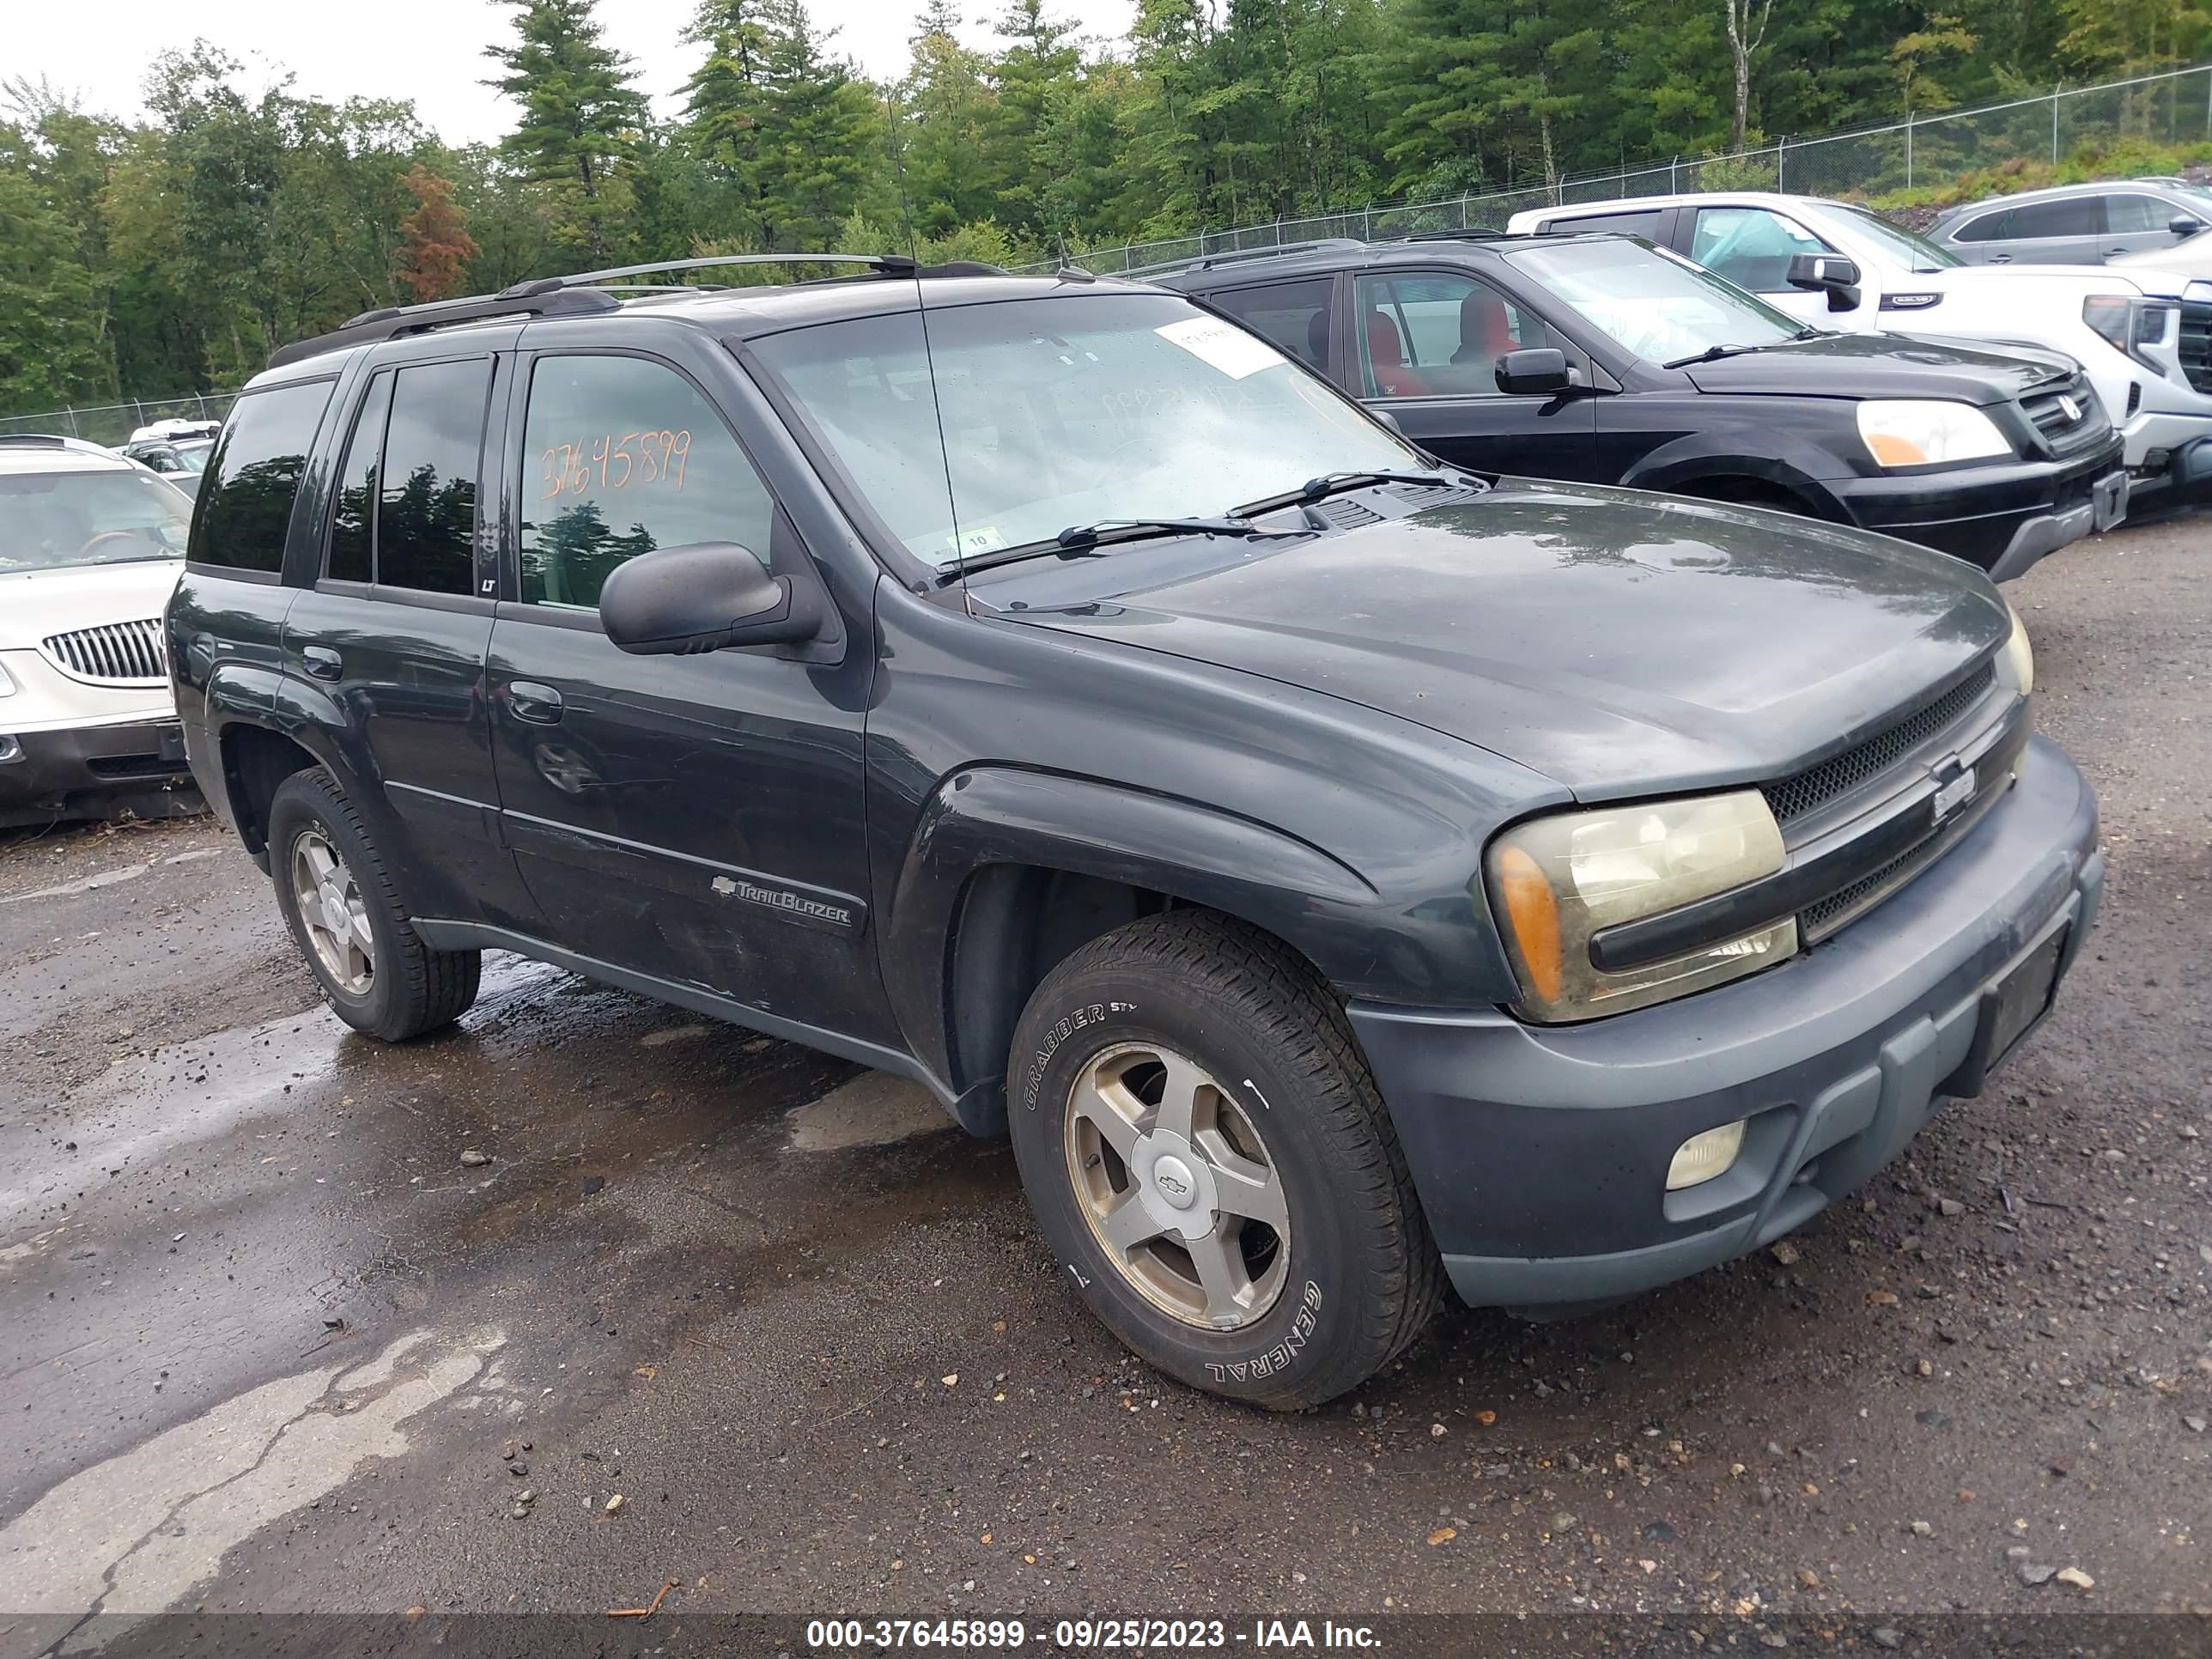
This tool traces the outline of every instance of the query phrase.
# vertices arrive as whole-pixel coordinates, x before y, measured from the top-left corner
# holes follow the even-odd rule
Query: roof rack
[[[522,285],[528,292],[511,289],[495,295],[466,297],[411,306],[386,307],[361,313],[329,332],[283,346],[270,355],[268,366],[272,368],[343,348],[396,338],[444,326],[506,316],[576,314],[617,310],[621,302],[610,295],[590,289],[562,290],[557,280],[544,285]]]
[[[385,307],[361,313],[329,332],[283,346],[271,355],[268,367],[276,368],[339,349],[396,338],[441,327],[509,316],[549,316],[602,313],[621,308],[617,294],[703,292],[720,285],[632,283],[619,279],[715,267],[819,264],[864,265],[872,275],[895,277],[939,277],[1008,274],[1000,266],[961,260],[927,267],[906,256],[796,252],[717,255],[636,264],[527,280],[489,295],[471,296],[411,306]]]
[[[1323,249],[1343,248],[1364,248],[1371,245],[1353,238],[1343,237],[1311,240],[1249,249],[1228,250],[1128,268],[1114,275],[1123,276],[1138,276],[1182,270],[1205,270],[1221,264]]]
[[[1443,229],[1407,233],[1395,240],[1415,242],[1455,240],[1491,240],[1510,239],[1510,233],[1486,228],[1468,228],[1457,229]]]

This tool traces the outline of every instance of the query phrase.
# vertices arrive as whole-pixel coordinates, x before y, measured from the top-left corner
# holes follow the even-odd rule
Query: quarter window
[[[1355,314],[1366,396],[1499,396],[1494,374],[1497,358],[1516,349],[1557,344],[1543,324],[1486,283],[1458,273],[1421,272],[1359,276]]]
[[[1333,279],[1322,278],[1242,289],[1206,295],[1209,303],[1236,319],[1286,354],[1323,373],[1328,369]]]
[[[1951,240],[1958,243],[1974,244],[2009,239],[2012,210],[2008,209],[1977,216],[1969,220],[1951,235]]]
[[[594,607],[607,574],[629,557],[662,547],[708,542],[738,543],[766,563],[774,507],[768,489],[714,408],[688,380],[665,365],[631,356],[560,356],[540,358],[532,371],[526,416],[520,595],[526,603]]]
[[[1763,294],[1789,292],[1788,270],[1790,260],[1798,254],[1832,252],[1824,242],[1787,218],[1766,210],[1752,208],[1707,208],[1698,210],[1691,258],[1741,287]]]
[[[1644,210],[1573,216],[1552,220],[1544,228],[1556,233],[1614,233],[1632,234],[1655,239],[1661,217],[1659,210]]]
[[[281,569],[288,527],[307,458],[331,394],[333,382],[318,380],[244,394],[238,398],[208,466],[186,556],[191,562],[234,569],[274,573]]]

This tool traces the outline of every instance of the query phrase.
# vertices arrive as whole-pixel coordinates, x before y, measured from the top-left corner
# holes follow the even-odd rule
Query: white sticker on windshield
[[[1201,315],[1157,328],[1154,331],[1162,337],[1191,353],[1232,380],[1238,380],[1285,362],[1283,356],[1266,342],[1227,322]]]
[[[969,527],[945,538],[948,546],[958,556],[997,550],[1008,545],[1003,532],[994,524]]]

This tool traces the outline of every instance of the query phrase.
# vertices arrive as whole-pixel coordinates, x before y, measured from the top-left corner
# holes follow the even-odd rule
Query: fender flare
[[[884,983],[908,1042],[932,1072],[949,1080],[960,1097],[959,1116],[976,1133],[1003,1131],[1002,1073],[960,1060],[954,969],[964,914],[975,876],[994,866],[1031,866],[1140,887],[1243,919],[1282,938],[1329,977],[1357,973],[1372,956],[1376,889],[1357,871],[1325,850],[1277,828],[1191,800],[1083,776],[1007,766],[976,766],[952,774],[924,801],[884,919],[880,946]]]
[[[1753,455],[1717,448],[1700,434],[1691,434],[1649,453],[1620,483],[1626,487],[1673,493],[1694,493],[1697,483],[1719,477],[1755,478],[1797,497],[1819,516],[1832,522],[1850,523],[1851,520],[1825,483],[1790,455]]]

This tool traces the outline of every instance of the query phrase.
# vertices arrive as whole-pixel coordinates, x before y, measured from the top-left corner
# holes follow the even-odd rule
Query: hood
[[[1616,489],[1509,481],[1479,499],[1279,548],[1233,543],[1232,562],[1191,573],[1187,560],[1135,557],[1127,570],[1175,571],[1073,605],[1054,600],[1074,571],[1011,583],[1030,608],[999,612],[1005,620],[1118,641],[1324,692],[1457,737],[1547,775],[1588,800],[1751,781],[1784,775],[1995,649],[2010,629],[2003,601],[1971,566],[1905,544],[1790,517]],[[1095,582],[1121,574],[1104,559],[1079,568]]]
[[[2027,347],[1996,349],[1983,342],[1876,333],[1839,333],[1784,344],[1695,366],[1686,371],[1701,392],[1818,396],[1852,398],[1947,398],[1982,405],[2008,402],[2042,382],[2070,379],[2075,365],[2061,354]]]
[[[161,617],[184,568],[179,558],[27,571],[0,572],[0,649],[31,649],[48,635],[95,625]]]

